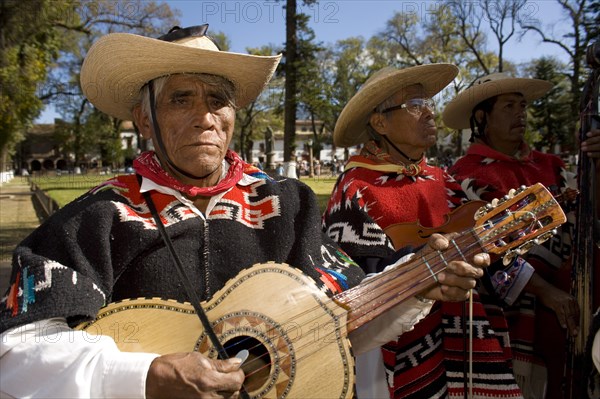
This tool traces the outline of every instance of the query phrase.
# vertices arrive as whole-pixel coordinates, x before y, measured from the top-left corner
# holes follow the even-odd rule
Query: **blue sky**
[[[272,0],[214,1],[181,0],[168,2],[172,7],[182,11],[181,24],[186,26],[210,23],[210,31],[222,31],[231,39],[232,51],[245,52],[246,47],[259,47],[267,43],[282,44],[285,40],[285,19],[284,0],[276,1]],[[311,6],[302,6],[302,0],[297,0],[300,10],[310,16],[310,25],[316,33],[317,40],[326,43],[333,43],[337,40],[361,35],[367,39],[383,29],[387,20],[397,12],[416,13],[421,20],[426,20],[433,9],[440,6],[441,1],[343,0],[321,0],[318,4]],[[538,37],[528,33],[520,43],[513,37],[505,49],[508,53],[507,58],[515,62],[523,62],[542,55],[562,55],[556,45],[542,44]],[[540,20],[545,27],[551,26],[557,30],[562,11],[555,0],[527,1],[520,11],[521,17],[530,20]],[[490,50],[497,48],[490,42]],[[470,3],[477,4],[478,0],[474,0]]]
[[[181,26],[188,26],[209,23],[209,32],[224,32],[231,41],[231,51],[245,52],[246,48],[259,47],[267,44],[282,45],[285,40],[285,0],[218,0],[210,1],[188,0],[167,1],[172,8],[181,10]],[[433,7],[439,6],[439,1],[345,0],[321,0],[318,4],[308,7],[302,5],[302,0],[297,0],[301,11],[310,16],[310,25],[315,32],[317,41],[325,43],[334,43],[338,40],[355,36],[363,36],[366,40],[383,29],[386,23],[396,12],[415,13],[423,20],[427,18]],[[556,45],[544,44],[535,34],[526,34],[520,42],[514,36],[505,47],[505,59],[519,63],[543,56],[556,56],[564,60],[564,54]],[[556,33],[560,33],[561,10],[555,0],[527,1],[520,13],[522,17],[540,21],[546,30],[553,29]],[[52,123],[54,118],[58,116],[52,108],[47,108],[37,120],[41,123]],[[494,50],[498,47],[490,41],[488,49]],[[471,2],[477,5],[477,0]]]

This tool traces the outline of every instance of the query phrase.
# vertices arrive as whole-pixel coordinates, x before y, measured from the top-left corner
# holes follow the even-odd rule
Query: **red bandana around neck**
[[[147,151],[143,153],[134,160],[133,166],[137,173],[142,176],[150,179],[158,184],[174,189],[191,197],[202,196],[212,196],[223,192],[236,185],[242,179],[245,162],[233,151],[228,148],[225,159],[230,165],[227,175],[214,186],[210,187],[198,187],[182,183],[167,173],[163,168],[155,155],[154,151]]]

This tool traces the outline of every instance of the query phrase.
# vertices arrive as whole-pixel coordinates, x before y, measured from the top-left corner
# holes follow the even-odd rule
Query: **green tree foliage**
[[[308,26],[309,18],[307,15],[299,15],[298,20],[298,31],[299,35],[298,46],[297,71],[298,79],[298,100],[301,119],[308,119],[311,123],[313,149],[318,159],[322,146],[321,144],[324,139],[324,126],[317,127],[317,121],[321,119],[326,108],[329,104],[330,93],[331,89],[329,85],[325,80],[324,71],[327,66],[327,61],[320,56],[325,50],[321,43],[316,43],[314,31]]]
[[[553,151],[556,144],[561,144],[564,150],[573,150],[573,137],[565,121],[569,120],[571,95],[568,89],[569,83],[562,72],[567,67],[560,63],[557,59],[543,57],[532,62],[529,68],[531,76],[538,79],[548,80],[555,85],[547,95],[531,104],[530,109],[530,117],[528,121],[529,132],[536,133],[539,139],[530,138],[530,142],[537,141],[536,147],[545,147]]]
[[[79,71],[86,51],[98,37],[107,33],[123,31],[156,36],[165,32],[177,22],[173,13],[167,5],[159,5],[152,1],[128,1],[98,0],[91,2],[66,2],[50,0],[1,0],[0,5],[0,110],[0,150],[3,156],[18,142],[23,139],[23,133],[39,114],[44,103],[51,102],[71,127],[59,126],[57,135],[64,138],[63,156],[78,161],[83,160],[91,153],[110,154],[110,162],[115,162],[114,150],[105,150],[109,147],[118,148],[120,123],[106,118],[97,118],[91,104],[83,97],[79,88]],[[100,133],[109,129],[114,142],[110,145],[106,142],[107,137]],[[71,137],[63,137],[67,132]]]
[[[315,114],[323,123],[323,129],[319,140],[324,143],[333,144],[331,135],[324,135],[325,132],[333,132],[339,115],[346,104],[354,95],[367,78],[370,70],[371,58],[364,37],[353,37],[341,40],[318,53],[319,77],[320,84],[324,90],[318,99],[319,103],[315,108]]]
[[[529,18],[521,22],[522,29],[526,31],[535,32],[543,42],[552,44],[559,47],[569,59],[570,69],[564,73],[568,76],[570,83],[569,87],[571,94],[571,117],[564,122],[572,133],[575,134],[579,111],[579,97],[588,74],[584,72],[587,47],[594,41],[598,41],[598,21],[600,17],[599,7],[596,2],[589,2],[585,0],[555,0],[563,8],[564,20],[562,25],[565,33],[559,36],[554,34],[554,30],[544,25],[543,21],[535,18]]]
[[[534,104],[531,120],[533,130],[539,134],[539,145],[548,146],[558,143],[567,149],[577,121],[579,93],[586,76],[585,49],[593,40],[597,40],[600,15],[598,3],[585,0],[554,0],[563,8],[568,30],[564,36],[554,37],[550,28],[536,19],[530,8],[542,4],[515,0],[469,2],[445,0],[412,12],[408,6],[382,23],[382,30],[371,38],[353,37],[325,45],[317,41],[310,27],[310,17],[296,11],[297,0],[286,0],[286,39],[281,66],[266,92],[256,101],[238,112],[234,141],[236,149],[249,161],[252,143],[262,139],[267,128],[276,131],[284,125],[284,160],[290,161],[294,150],[295,124],[297,117],[323,121],[323,129],[312,128],[316,145],[329,139],[322,132],[332,131],[341,110],[373,71],[389,65],[401,68],[425,63],[446,62],[459,66],[460,73],[449,88],[437,96],[438,126],[443,126],[439,116],[447,100],[483,75],[499,71],[516,72],[518,66],[505,59],[503,48],[527,31],[535,32],[544,41],[560,46],[569,57],[569,66],[555,65],[552,60],[537,60],[523,68],[525,75],[543,77],[556,82],[556,92],[549,97],[547,109]],[[39,113],[43,102],[51,102],[69,125],[62,130],[70,135],[63,140],[66,151],[79,161],[94,153],[108,162],[119,162],[123,155],[117,152],[121,122],[99,114],[82,96],[79,87],[79,68],[90,45],[100,36],[110,32],[132,32],[156,37],[177,23],[177,14],[166,5],[144,0],[98,0],[91,2],[63,2],[48,0],[0,0],[0,111],[0,148],[4,153]],[[222,50],[228,50],[231,44],[223,33],[208,31]],[[570,101],[570,111],[559,125],[554,124],[566,100]],[[248,52],[265,55],[281,52],[270,45]],[[460,152],[461,137],[455,132],[457,156]],[[316,0],[302,0],[304,7],[314,5]],[[495,43],[498,48],[491,52],[487,43]],[[559,79],[561,73],[568,75],[568,82]]]
[[[332,107],[331,116],[326,123],[328,129],[332,131],[336,120],[346,103],[353,97],[356,92],[369,76],[372,62],[372,56],[363,37],[352,37],[337,42],[335,47],[329,49],[331,56],[333,67],[330,77],[332,89]]]
[[[105,34],[119,32],[135,33],[146,36],[156,37],[165,33],[172,27],[178,24],[175,13],[165,4],[158,4],[153,1],[138,0],[134,1],[97,0],[93,2],[77,2],[72,17],[65,20],[63,26],[66,30],[70,46],[61,56],[51,74],[48,86],[51,88],[47,94],[65,121],[71,124],[68,152],[64,154],[65,158],[71,158],[77,163],[85,163],[92,157],[100,157],[104,164],[115,166],[123,163],[125,154],[120,152],[121,144],[120,140],[121,122],[106,115],[102,116],[82,94],[79,85],[79,71],[86,53],[94,41]],[[217,33],[216,40],[223,40],[222,45],[227,45],[226,41]]]
[[[210,29],[207,34],[213,41],[218,47],[221,51],[230,51],[231,43],[231,42],[224,32],[220,32],[212,33],[211,34]]]
[[[120,135],[121,129],[121,125],[120,121],[116,120],[101,112],[94,109],[87,118],[82,132],[84,136],[95,138],[96,148],[99,153],[99,158],[103,164],[114,166],[118,165],[120,166],[124,164],[124,159],[127,158],[131,159],[133,154],[127,152],[123,148]]]
[[[284,162],[292,161],[293,153],[295,149],[295,131],[299,98],[298,100],[299,90],[300,70],[304,64],[312,62],[314,55],[310,54],[310,48],[315,49],[319,47],[311,47],[314,35],[308,26],[310,16],[297,12],[297,0],[286,0],[286,40],[284,54],[283,70],[285,75],[284,122]],[[305,0],[302,2],[306,7],[316,3],[316,0]]]
[[[0,160],[3,165],[6,161],[6,156],[23,137],[24,132],[39,114],[43,106],[42,100],[38,96],[38,90],[45,82],[48,69],[57,58],[63,45],[59,20],[73,11],[69,3],[46,0],[21,1],[17,0],[0,0]]]

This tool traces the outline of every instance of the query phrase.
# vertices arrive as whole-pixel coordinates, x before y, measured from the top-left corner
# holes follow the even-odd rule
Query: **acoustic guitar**
[[[436,276],[452,260],[472,259],[474,254],[484,252],[492,254],[521,253],[536,242],[549,238],[554,228],[565,222],[565,216],[553,196],[540,184],[519,191],[481,214],[474,226],[454,238],[446,251],[425,251],[410,261],[379,274],[357,286],[332,297],[326,296],[311,279],[297,269],[284,264],[273,263],[257,264],[243,271],[202,305],[220,342],[231,357],[245,348],[250,354],[243,366],[246,376],[244,387],[249,396],[257,398],[351,398],[354,394],[354,363],[348,334],[393,307],[436,283]],[[170,300],[145,298],[121,301],[104,307],[94,320],[78,327],[88,332],[90,341],[97,335],[110,335],[122,351],[139,351],[163,354],[178,352],[199,351],[212,359],[218,356],[191,305]]]

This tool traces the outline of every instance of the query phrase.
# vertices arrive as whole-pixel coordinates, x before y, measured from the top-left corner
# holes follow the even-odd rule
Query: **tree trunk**
[[[284,162],[294,161],[292,151],[294,148],[295,130],[296,114],[296,61],[297,43],[296,0],[287,0],[286,5],[286,40],[285,55],[286,59],[285,68],[285,78],[284,133]]]

